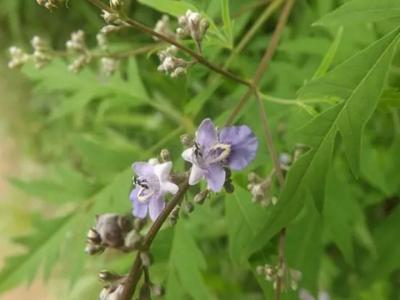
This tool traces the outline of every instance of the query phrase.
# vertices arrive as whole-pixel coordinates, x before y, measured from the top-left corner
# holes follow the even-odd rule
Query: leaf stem
[[[199,63],[216,72],[230,79],[239,83],[250,87],[252,83],[230,72],[225,70],[214,64],[210,62],[201,55],[172,38],[157,32],[143,24],[126,16],[121,15],[122,20],[128,25],[144,33],[155,37],[162,41],[166,42],[175,46],[186,53]],[[102,10],[107,11],[111,13],[117,13],[112,9],[99,0],[87,0],[95,6]]]

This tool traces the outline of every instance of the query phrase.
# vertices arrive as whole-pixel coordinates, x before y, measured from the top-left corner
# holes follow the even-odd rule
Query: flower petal
[[[244,125],[242,126],[233,126],[222,128],[219,134],[220,142],[226,144],[231,144],[231,152],[229,156],[227,161],[230,168],[234,170],[240,170],[244,168],[255,158],[258,146],[258,140],[249,127]]]
[[[177,185],[169,181],[166,181],[161,183],[161,189],[162,191],[170,193],[174,195],[178,192],[179,188]]]
[[[169,177],[172,167],[172,163],[171,161],[160,164],[158,164],[154,166],[154,172],[161,182],[162,181],[166,181]]]
[[[154,221],[159,215],[164,208],[165,207],[165,203],[162,196],[160,195],[153,197],[150,199],[149,206],[149,212],[150,218]]]
[[[146,162],[136,162],[132,164],[132,168],[136,175],[145,177],[150,175],[154,173],[154,167],[150,164]]]
[[[214,125],[210,119],[206,119],[201,122],[201,123],[196,133],[196,140],[198,143],[202,148],[207,149],[211,147],[216,143],[218,142],[218,136],[217,131]]]
[[[184,160],[189,162],[193,162],[193,147],[189,148],[187,148],[187,149],[183,151],[181,155]]]
[[[206,173],[205,172],[206,181],[207,179],[208,188],[215,192],[219,192],[222,188],[225,182],[225,178],[226,176],[225,171],[221,165],[217,163],[209,166]]]
[[[193,164],[191,170],[188,182],[190,186],[191,185],[194,185],[198,183],[204,176],[205,174],[205,170],[202,169],[195,164]]]
[[[146,217],[147,213],[148,205],[148,203],[144,203],[138,200],[137,195],[139,190],[140,189],[136,188],[134,189],[133,189],[130,195],[130,199],[133,203],[133,214],[134,216],[142,219]]]

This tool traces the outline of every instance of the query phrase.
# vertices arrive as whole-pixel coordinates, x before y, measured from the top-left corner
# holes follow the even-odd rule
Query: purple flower
[[[199,182],[202,178],[206,179],[209,189],[216,192],[220,191],[224,184],[226,176],[224,166],[233,170],[240,170],[246,167],[255,157],[258,146],[258,141],[249,127],[245,126],[233,126],[225,127],[218,131],[210,119],[204,119],[200,125],[196,133],[196,139],[193,147],[185,150],[181,155],[185,160],[192,163],[191,172],[189,178],[189,184],[193,185]]]
[[[132,165],[132,167],[137,176],[134,181],[135,182],[135,186],[130,195],[130,199],[133,203],[133,215],[139,218],[145,218],[148,212],[153,221],[157,218],[165,206],[164,197],[166,193],[176,194],[179,190],[178,186],[169,180],[170,174],[172,167],[172,162],[159,163],[157,159],[153,159],[148,162],[137,162]]]

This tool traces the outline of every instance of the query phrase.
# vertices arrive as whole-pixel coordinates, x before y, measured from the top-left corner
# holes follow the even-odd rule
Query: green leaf
[[[26,193],[33,196],[38,197],[43,200],[55,203],[61,203],[80,200],[90,195],[94,192],[94,188],[80,173],[68,168],[60,168],[56,170],[55,175],[50,175],[46,178],[30,181],[26,181],[16,178],[10,178],[9,181],[12,185]]]
[[[0,292],[10,289],[19,283],[25,281],[31,282],[39,270],[41,266],[44,266],[44,274],[47,278],[51,269],[55,264],[59,254],[60,248],[66,236],[71,224],[72,216],[69,215],[65,217],[49,220],[42,220],[35,224],[35,232],[33,235],[16,239],[17,242],[26,248],[24,254],[8,258],[4,267],[0,274]]]
[[[260,205],[252,202],[250,193],[237,185],[235,189],[234,193],[227,195],[225,200],[226,214],[225,216],[227,224],[229,224],[228,230],[229,246],[229,250],[232,260],[238,264],[245,264],[247,256],[246,249],[243,245],[247,245],[254,237],[259,230],[263,220],[264,220],[266,209],[261,208]]]
[[[286,244],[285,251],[289,266],[302,272],[301,286],[316,293],[318,286],[318,277],[321,260],[321,256],[323,251],[322,238],[322,219],[320,215],[317,211],[311,199],[308,199],[304,208],[303,213],[286,229]]]
[[[340,44],[342,39],[343,31],[343,27],[340,27],[338,31],[334,40],[332,44],[326,53],[320,65],[311,80],[315,80],[321,77],[327,73],[332,64]]]
[[[335,132],[339,131],[343,140],[347,158],[353,173],[358,177],[359,169],[359,156],[361,145],[361,135],[366,123],[371,116],[375,109],[384,87],[388,71],[392,58],[394,49],[398,39],[399,28],[372,44],[349,59],[334,69],[322,78],[312,81],[300,90],[301,97],[308,98],[313,98],[324,96],[337,96],[347,100],[338,111],[334,121],[331,127]],[[312,124],[305,129],[307,135],[312,137],[314,124]],[[307,132],[310,128],[311,126],[311,131]]]
[[[232,48],[233,44],[233,28],[231,19],[230,15],[230,11],[229,0],[222,0],[221,3],[221,8],[223,24],[225,24],[223,26],[224,32]]]
[[[173,243],[171,251],[170,262],[171,266],[170,275],[175,276],[179,279],[181,288],[185,290],[187,294],[196,300],[203,300],[211,298],[210,294],[200,271],[206,269],[206,260],[190,234],[185,229],[183,222],[178,222],[175,228]]]
[[[314,24],[317,25],[331,26],[346,25],[351,25],[359,23],[366,23],[385,20],[388,19],[400,18],[400,2],[396,0],[354,0],[346,3],[334,11],[328,14]]]
[[[306,90],[318,95],[335,95],[339,92],[347,96],[345,102],[337,104],[319,115],[303,128],[302,132],[305,138],[302,142],[310,145],[311,149],[294,164],[288,173],[285,186],[278,202],[266,218],[263,228],[249,246],[252,252],[260,247],[259,239],[266,241],[282,228],[286,226],[296,217],[304,203],[305,196],[310,193],[321,211],[324,195],[324,189],[327,171],[329,169],[337,132],[341,133],[348,160],[354,173],[358,175],[361,134],[367,121],[370,117],[376,106],[385,83],[385,79],[391,62],[394,49],[398,38],[399,28],[384,37],[352,57],[320,79],[310,83],[311,88],[306,86]]]

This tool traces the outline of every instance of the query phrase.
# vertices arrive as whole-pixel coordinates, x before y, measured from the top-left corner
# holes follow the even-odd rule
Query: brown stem
[[[264,131],[264,137],[266,141],[267,147],[272,159],[278,180],[281,187],[282,188],[284,184],[285,179],[281,168],[280,165],[278,154],[275,146],[273,140],[266,113],[264,104],[260,98],[258,93],[256,93],[256,97],[258,105],[260,117]]]
[[[230,72],[223,69],[218,66],[213,64],[207,60],[200,54],[196,53],[196,52],[180,43],[176,40],[172,38],[154,31],[154,30],[141,23],[129,18],[125,16],[122,16],[123,21],[127,24],[136,29],[142,32],[155,37],[163,41],[173,45],[185,52],[189,55],[195,60],[199,63],[216,72],[230,79],[239,83],[247,86],[251,86],[250,82]],[[111,13],[116,13],[116,12],[99,0],[87,0],[92,4],[101,9],[107,11]]]
[[[270,44],[267,48],[258,68],[253,78],[252,85],[242,97],[239,101],[238,105],[233,110],[226,123],[231,124],[250,98],[253,93],[255,94],[259,108],[260,117],[263,125],[265,138],[269,152],[273,161],[280,187],[282,189],[284,185],[284,176],[279,161],[276,149],[274,145],[265,109],[264,104],[258,94],[257,87],[263,75],[267,69],[272,58],[277,48],[295,0],[288,0],[285,4],[278,21],[278,23],[272,36]],[[283,227],[279,234],[279,244],[278,248],[279,262],[279,268],[285,269],[285,243],[286,229]],[[275,293],[275,300],[280,300],[283,282],[283,278],[278,275]]]
[[[144,238],[142,246],[140,251],[136,255],[134,262],[124,284],[124,289],[121,296],[120,300],[131,300],[135,292],[138,283],[143,272],[143,267],[142,262],[140,256],[140,252],[147,252],[151,245],[158,232],[172,211],[182,200],[184,195],[188,189],[189,186],[187,180],[183,185],[181,185],[178,192],[174,197],[166,206],[152,225]]]
[[[249,99],[261,79],[263,75],[267,69],[272,58],[275,53],[280,40],[284,29],[286,25],[287,21],[295,0],[288,0],[285,5],[280,16],[276,27],[274,31],[269,45],[265,53],[253,78],[253,83],[247,92],[242,97],[237,105],[232,112],[228,119],[226,123],[229,124],[233,123],[233,122],[237,116]]]

